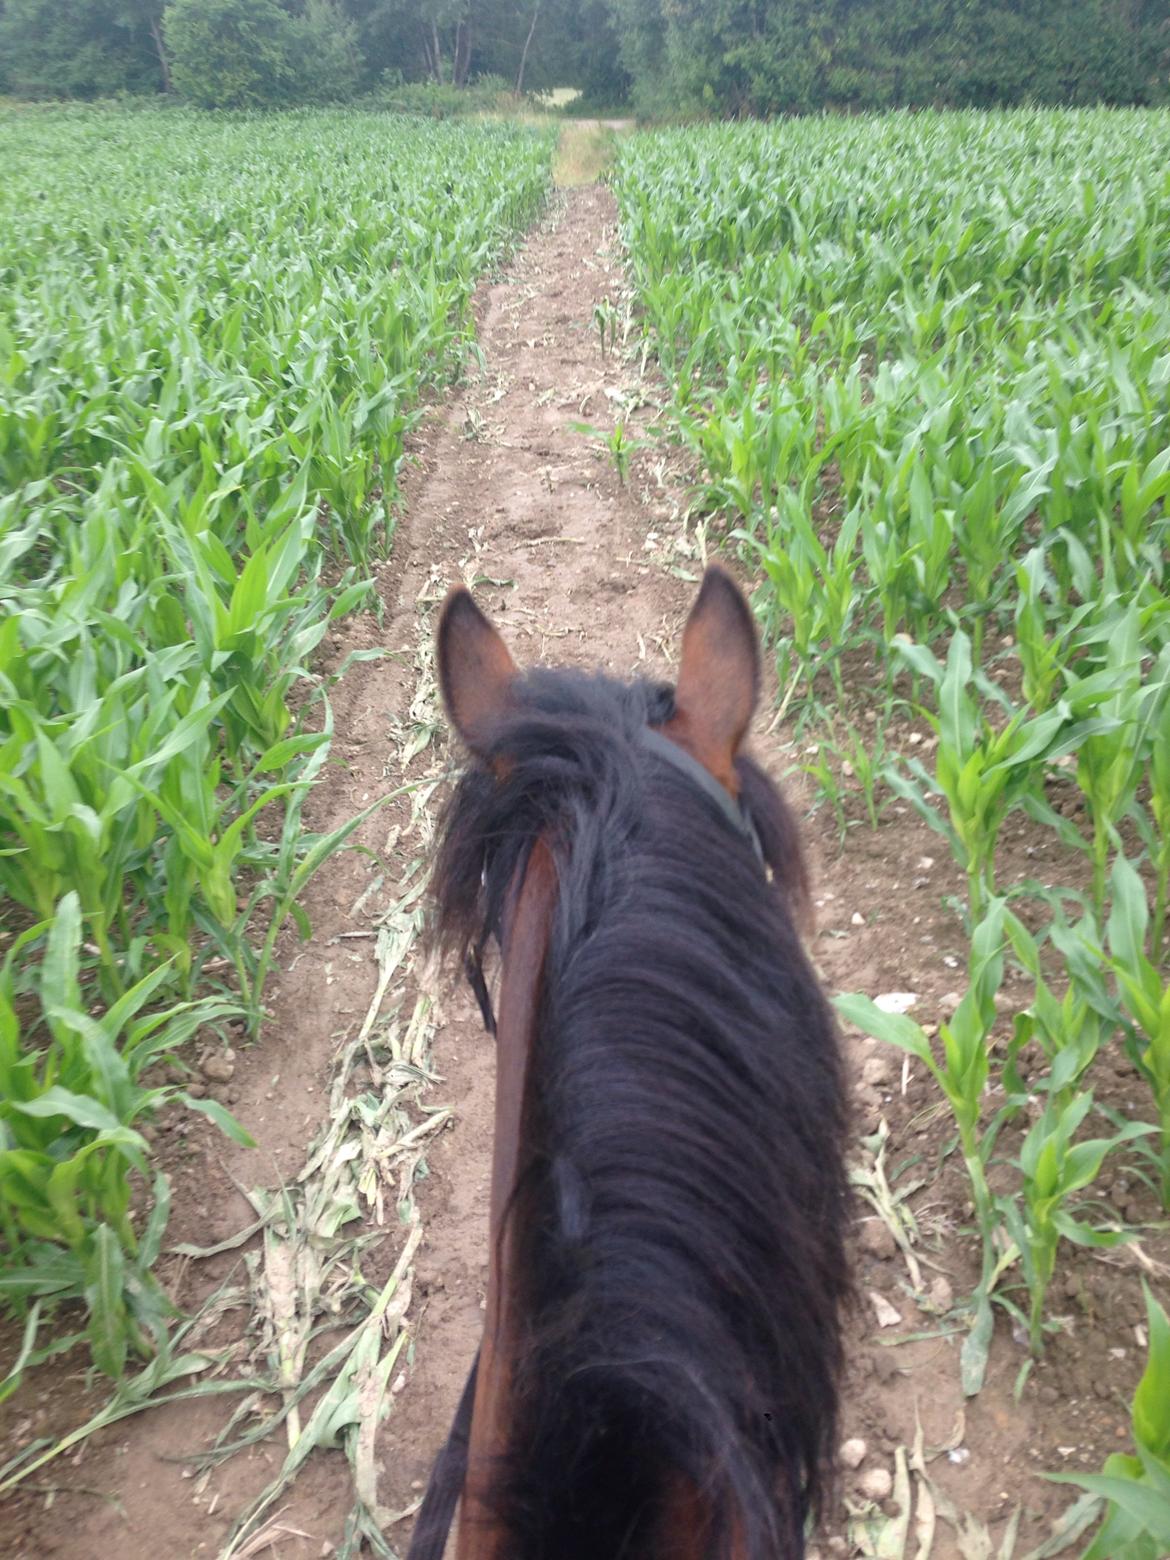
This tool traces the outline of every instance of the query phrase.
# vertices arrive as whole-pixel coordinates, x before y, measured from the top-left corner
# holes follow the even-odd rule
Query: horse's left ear
[[[758,699],[760,680],[759,654],[755,625],[748,604],[728,573],[714,566],[708,568],[683,633],[681,662],[676,691],[677,736],[719,781],[731,786],[734,758],[745,736]]]
[[[441,612],[437,634],[437,658],[441,691],[449,716],[465,743],[472,751],[480,754],[489,743],[493,729],[507,712],[517,668],[499,633],[475,603],[468,589],[456,586],[449,594]]]

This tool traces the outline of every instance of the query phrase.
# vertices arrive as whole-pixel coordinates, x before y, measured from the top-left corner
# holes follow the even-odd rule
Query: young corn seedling
[[[1100,940],[1091,913],[1076,929],[1067,925],[1060,913],[1048,930],[1055,947],[1062,954],[1069,987],[1060,998],[1045,979],[1038,942],[1017,917],[1009,917],[1008,932],[1012,947],[1034,984],[1034,994],[1027,1008],[1016,1016],[1015,1028],[1004,1069],[1004,1082],[1010,1099],[1023,1105],[1031,1094],[1044,1093],[1047,1108],[1060,1112],[1077,1098],[1083,1082],[1102,1048],[1119,1029],[1120,1016],[1102,977],[1100,961],[1091,949]],[[1045,1070],[1025,1081],[1018,1072],[1018,1058],[1031,1043],[1039,1048]]]
[[[169,1306],[150,1273],[165,1231],[169,1192],[165,1175],[154,1178],[154,1211],[140,1237],[130,1216],[132,1175],[149,1179],[146,1143],[139,1126],[171,1099],[209,1117],[238,1142],[251,1146],[251,1138],[216,1101],[194,1098],[178,1087],[146,1087],[138,1080],[149,1061],[174,1052],[199,1026],[239,1014],[237,1005],[211,999],[143,1014],[167,982],[168,966],[159,965],[96,1018],[88,1016],[81,977],[82,910],[76,893],[63,898],[51,923],[33,928],[16,941],[0,970],[0,1215],[9,1252],[0,1279],[0,1298],[15,1306],[39,1296],[84,1300],[89,1315],[86,1335],[95,1367],[119,1378],[131,1350],[148,1355],[165,1329]],[[46,1033],[35,1046],[22,1034],[15,1003],[15,962],[26,947],[43,938],[45,946],[36,991]]]
[[[1160,1173],[1162,1205],[1170,1210],[1170,980],[1164,980],[1163,971],[1146,956],[1146,934],[1149,915],[1145,886],[1135,868],[1123,855],[1116,856],[1111,873],[1111,909],[1106,927],[1110,966],[1123,1003],[1134,1024],[1139,1038],[1135,1059],[1152,1090],[1160,1135]]]
[[[995,858],[1000,831],[1007,814],[1037,790],[1042,765],[1076,748],[1086,728],[1072,725],[1068,709],[1062,704],[1039,715],[1019,709],[1001,726],[992,725],[985,708],[988,694],[1003,698],[973,667],[970,642],[961,629],[952,636],[945,668],[926,646],[897,639],[894,646],[913,671],[930,683],[937,711],[924,707],[923,714],[938,735],[934,776],[916,759],[908,764],[909,777],[891,765],[884,774],[889,785],[916,808],[931,827],[948,841],[956,860],[967,874],[969,915],[975,925],[996,893]],[[932,794],[946,799],[947,817],[942,817],[928,802]]]
[[[941,1089],[951,1109],[958,1130],[959,1144],[969,1180],[982,1253],[981,1277],[972,1299],[973,1325],[962,1349],[961,1370],[964,1393],[975,1395],[983,1383],[993,1327],[992,1296],[1005,1263],[1001,1245],[1002,1212],[988,1184],[987,1169],[1005,1113],[1001,1111],[984,1124],[983,1109],[990,1073],[990,1035],[996,1020],[996,997],[1002,980],[1007,912],[1003,899],[991,899],[972,936],[968,988],[953,1018],[939,1026],[940,1059],[920,1026],[905,1015],[886,1013],[863,995],[839,995],[834,1002],[839,1014],[864,1032],[898,1047],[920,1061]]]
[[[633,453],[647,447],[649,441],[630,437],[620,421],[609,433],[590,424],[574,422],[572,426],[574,431],[585,434],[596,441],[609,456],[614,465],[620,484],[624,485],[628,476],[630,459]]]
[[[861,791],[870,827],[875,832],[879,826],[878,790],[882,782],[886,765],[886,733],[884,720],[880,718],[872,728],[872,734],[867,742],[865,733],[848,722],[845,738],[838,750],[842,758],[843,769],[847,776],[855,780]]]
[[[831,545],[825,546],[808,516],[806,494],[785,488],[780,491],[776,507],[770,512],[763,538],[743,529],[735,531],[731,538],[745,545],[774,586],[778,607],[791,618],[793,643],[811,682],[818,667],[827,662],[840,704],[846,703],[840,656],[849,643],[852,622],[861,600],[857,579],[857,539],[862,515],[858,508],[844,519]]]
[[[1079,1245],[1101,1246],[1116,1245],[1125,1235],[1100,1230],[1074,1217],[1073,1198],[1095,1180],[1108,1153],[1124,1143],[1151,1132],[1151,1126],[1131,1122],[1111,1137],[1073,1142],[1093,1105],[1090,1092],[1079,1092],[1064,1100],[1053,1094],[1025,1137],[1016,1163],[1023,1181],[1019,1196],[998,1198],[1001,1218],[1018,1252],[1030,1302],[1026,1318],[1030,1352],[1035,1359],[1044,1352],[1044,1304],[1055,1269],[1059,1242],[1065,1238]]]
[[[836,826],[838,844],[843,847],[850,826],[845,805],[845,792],[838,769],[830,760],[830,754],[835,752],[826,742],[820,742],[813,745],[798,768],[816,783],[815,806],[826,804],[831,808]]]
[[[600,348],[602,357],[606,356],[608,337],[608,346],[611,354],[616,345],[619,323],[618,312],[609,299],[605,298],[593,307],[593,322],[598,332]]]
[[[1071,649],[1079,627],[1094,609],[1094,603],[1088,602],[1075,609],[1059,598],[1058,588],[1046,566],[1046,550],[1041,547],[1032,548],[1015,570],[1017,593],[1015,612],[1015,639],[1022,672],[1022,687],[1025,698],[1032,709],[1043,712],[1051,707],[1062,689]],[[1059,611],[1055,616],[1060,625],[1060,633],[1049,633],[1054,614],[1050,599],[1054,597],[1059,600]]]
[[[1166,686],[1170,679],[1170,646],[1164,651],[1149,680],[1143,683],[1144,652],[1138,610],[1132,606],[1096,629],[1093,638],[1106,640],[1108,647],[1102,668],[1083,677],[1068,676],[1066,699],[1081,719],[1081,739],[1077,747],[1076,780],[1088,806],[1092,826],[1091,849],[1094,903],[1099,915],[1104,913],[1110,856],[1120,845],[1118,826],[1133,810],[1138,787],[1147,768],[1159,721],[1167,716]],[[1092,710],[1092,719],[1083,719]]]
[[[1137,808],[1134,817],[1150,860],[1155,880],[1153,911],[1150,919],[1148,948],[1150,960],[1159,965],[1164,958],[1168,912],[1170,905],[1170,701],[1166,701],[1154,723],[1148,777],[1150,792],[1148,810]]]
[[[1109,1455],[1100,1474],[1048,1474],[1054,1481],[1074,1484],[1105,1505],[1103,1522],[1080,1560],[1160,1560],[1170,1552],[1170,1320],[1143,1280],[1148,1332],[1147,1362],[1132,1403],[1131,1422],[1135,1453]]]
[[[837,727],[818,741],[814,764],[802,764],[803,771],[817,779],[821,796],[832,803],[837,816],[840,836],[843,841],[847,825],[844,810],[844,800],[851,793],[860,792],[871,829],[876,831],[879,825],[878,791],[883,779],[886,755],[885,738],[885,717],[874,724],[868,742],[865,733],[846,720],[842,734]],[[836,774],[828,763],[829,756],[836,761]]]

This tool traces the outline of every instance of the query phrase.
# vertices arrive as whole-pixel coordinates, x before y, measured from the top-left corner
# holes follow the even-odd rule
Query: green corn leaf
[[[128,1348],[128,1316],[123,1290],[125,1266],[122,1247],[109,1225],[101,1224],[94,1230],[91,1249],[85,1257],[86,1280],[85,1297],[89,1312],[87,1334],[93,1359],[98,1369],[115,1380],[120,1379],[124,1371]]]
[[[209,1098],[197,1098],[180,1091],[178,1098],[189,1109],[207,1117],[226,1135],[243,1147],[256,1148],[255,1141],[249,1132],[216,1100]]]
[[[80,902],[76,893],[71,892],[61,900],[49,930],[44,959],[41,990],[50,995],[53,1004],[67,1008],[76,1007],[80,1001],[78,981],[81,928]]]
[[[840,994],[833,999],[833,1004],[839,1014],[847,1021],[863,1032],[912,1054],[933,1068],[934,1064],[928,1040],[920,1027],[905,1015],[886,1012],[880,1009],[866,996],[854,994]]]
[[[1139,1447],[1164,1466],[1170,1476],[1170,1318],[1143,1281],[1147,1313],[1149,1342],[1146,1367],[1134,1397],[1132,1414],[1135,1439]]]
[[[1075,1475],[1049,1474],[1049,1478],[1057,1482],[1072,1483],[1092,1494],[1110,1501],[1132,1522],[1137,1533],[1146,1534],[1162,1547],[1170,1546],[1170,1499],[1138,1480],[1103,1474],[1093,1475],[1087,1474]]]

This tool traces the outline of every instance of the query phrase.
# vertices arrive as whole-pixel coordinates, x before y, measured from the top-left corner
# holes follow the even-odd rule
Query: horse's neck
[[[528,1068],[539,1005],[541,979],[555,907],[557,881],[554,860],[543,839],[534,847],[505,932],[496,1047],[497,1062],[490,1223],[489,1273],[484,1331],[472,1419],[468,1471],[459,1531],[458,1560],[514,1560],[506,1531],[492,1512],[489,1500],[493,1471],[507,1454],[517,1322],[517,1275],[505,1216],[516,1187],[525,1132],[525,1103]]]

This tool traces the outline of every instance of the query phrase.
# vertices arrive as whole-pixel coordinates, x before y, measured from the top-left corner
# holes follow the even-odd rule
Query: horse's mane
[[[516,1560],[604,1560],[657,1553],[655,1530],[667,1480],[682,1475],[713,1515],[710,1554],[766,1560],[802,1554],[803,1519],[822,1496],[835,1442],[840,1308],[849,1284],[843,1248],[845,1095],[833,1022],[793,923],[807,887],[794,818],[762,770],[741,756],[735,766],[772,878],[700,789],[638,739],[641,730],[673,716],[673,690],[664,685],[534,669],[516,682],[511,713],[461,779],[445,812],[435,880],[441,938],[463,954],[495,933],[537,838],[547,841],[557,866],[558,891],[527,1085],[521,1182],[509,1211],[524,1315],[511,1446],[497,1485]]]

